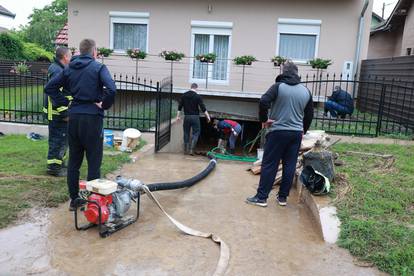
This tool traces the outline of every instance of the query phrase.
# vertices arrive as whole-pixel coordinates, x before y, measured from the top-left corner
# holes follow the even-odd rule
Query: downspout
[[[363,34],[365,25],[365,16],[366,8],[367,10],[369,4],[369,0],[365,0],[364,5],[361,12],[359,20],[359,28],[357,37],[357,41],[355,57],[354,62],[354,70],[353,75],[354,77],[357,73],[359,69],[359,62],[361,49],[362,39]]]

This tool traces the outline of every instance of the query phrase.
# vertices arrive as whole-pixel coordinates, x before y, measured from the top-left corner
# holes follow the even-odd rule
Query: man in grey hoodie
[[[255,196],[246,199],[247,203],[263,207],[267,207],[267,199],[274,183],[279,164],[281,159],[283,165],[282,174],[282,181],[277,198],[278,204],[285,207],[293,179],[294,175],[303,133],[306,133],[310,126],[313,118],[313,105],[312,96],[309,90],[301,84],[297,66],[291,62],[287,62],[283,67],[283,71],[282,75],[278,76],[275,84],[271,86],[267,92],[261,97],[259,109],[259,117],[264,126],[268,128],[265,147],[262,162],[260,182]],[[267,114],[270,107],[270,115]]]

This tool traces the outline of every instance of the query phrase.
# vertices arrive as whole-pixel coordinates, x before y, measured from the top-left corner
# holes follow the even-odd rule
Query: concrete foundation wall
[[[183,124],[183,120],[176,121],[178,120],[174,119],[171,124],[171,138],[169,143],[160,150],[160,152],[169,153],[183,153]]]

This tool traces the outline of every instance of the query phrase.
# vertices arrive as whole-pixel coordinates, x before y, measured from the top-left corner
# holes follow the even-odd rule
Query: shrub
[[[52,61],[54,56],[52,53],[45,50],[38,45],[34,43],[32,43],[26,42],[28,43],[23,43],[23,59],[30,61]]]
[[[12,73],[21,74],[28,73],[30,70],[30,66],[25,63],[27,62],[19,62],[19,63],[14,65],[11,70],[10,72]]]
[[[22,41],[16,36],[5,32],[0,34],[0,58],[8,59],[12,60],[21,59],[23,55],[23,45]]]
[[[251,62],[257,61],[255,57],[249,55],[245,55],[243,56],[235,57],[234,59],[234,63],[237,65],[250,65],[253,63]]]
[[[160,57],[162,57],[166,60],[173,61],[179,61],[186,56],[182,53],[177,52],[173,51],[163,51],[160,53]]]
[[[128,49],[127,52],[128,56],[129,56],[134,59],[145,59],[147,55],[147,53],[137,48],[133,48],[135,49]]]
[[[214,63],[217,57],[215,53],[209,53],[207,54],[201,54],[196,56],[195,58],[201,62],[208,63]]]

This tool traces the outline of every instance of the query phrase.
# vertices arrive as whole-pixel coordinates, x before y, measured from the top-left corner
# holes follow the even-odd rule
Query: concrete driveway
[[[288,200],[288,206],[284,208],[276,205],[273,190],[267,209],[248,205],[244,201],[246,197],[254,194],[259,178],[246,171],[248,165],[241,163],[220,162],[214,172],[203,181],[193,187],[181,190],[155,192],[161,203],[173,217],[192,228],[217,234],[230,246],[231,254],[228,275],[383,275],[375,269],[356,266],[348,252],[333,245],[325,244],[319,236],[304,207],[297,203],[295,192]],[[105,239],[99,237],[95,228],[81,233],[74,229],[72,214],[67,211],[67,204],[49,211],[39,210],[34,221],[0,231],[0,241],[2,248],[0,255],[0,275],[8,274],[34,273],[52,275],[211,275],[214,271],[219,255],[219,247],[210,240],[188,236],[178,231],[149,199],[144,195],[141,202],[141,216],[138,222]],[[123,167],[122,176],[138,178],[146,183],[179,180],[193,176],[207,165],[207,160],[200,157],[185,157],[181,155],[159,154],[145,157]]]

